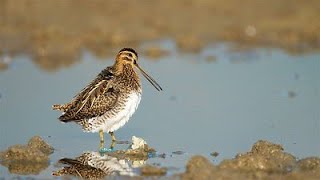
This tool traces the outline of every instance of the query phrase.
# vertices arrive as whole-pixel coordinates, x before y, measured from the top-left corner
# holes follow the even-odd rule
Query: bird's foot
[[[108,153],[106,152],[111,152],[115,151],[113,147],[108,148],[104,147],[102,148],[100,148],[99,151],[101,154]]]

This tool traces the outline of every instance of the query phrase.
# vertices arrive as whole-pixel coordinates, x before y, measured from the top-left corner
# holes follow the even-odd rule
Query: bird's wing
[[[90,118],[99,115],[103,114],[104,111],[111,108],[116,102],[118,96],[118,92],[114,88],[114,81],[115,77],[114,76],[111,68],[109,67],[104,70],[87,86],[79,93],[75,96],[71,102],[69,107],[62,116],[59,117],[60,120],[65,122],[72,121],[80,120],[86,118]]]

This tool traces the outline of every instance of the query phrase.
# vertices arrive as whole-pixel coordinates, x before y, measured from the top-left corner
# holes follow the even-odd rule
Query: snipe
[[[138,64],[138,56],[135,50],[131,48],[124,48],[119,51],[116,57],[114,65],[106,68],[100,72],[96,78],[79,93],[68,103],[59,105],[53,105],[53,109],[62,111],[63,113],[59,118],[60,121],[65,122],[75,122],[80,125],[85,132],[100,132],[100,141],[102,145],[104,141],[104,132],[108,132],[112,138],[112,142],[116,142],[114,132],[125,124],[133,114],[138,107],[141,97],[142,91],[140,79],[135,69],[136,68],[140,70],[142,74],[158,91],[162,90],[159,84],[142,69]]]

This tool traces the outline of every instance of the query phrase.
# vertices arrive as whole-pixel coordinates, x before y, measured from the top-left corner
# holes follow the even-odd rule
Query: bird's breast
[[[96,117],[89,119],[89,124],[91,124],[91,128],[84,131],[96,132],[100,130],[102,130],[106,132],[113,132],[115,131],[124,125],[134,113],[138,107],[139,104],[141,99],[141,92],[133,91],[125,95],[124,94],[119,97],[118,101],[114,107],[101,116]]]

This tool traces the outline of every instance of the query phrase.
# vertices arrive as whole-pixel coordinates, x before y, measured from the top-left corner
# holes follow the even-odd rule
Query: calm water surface
[[[238,52],[228,50],[226,45],[209,47],[199,54],[178,54],[171,42],[164,42],[163,47],[170,50],[170,54],[155,61],[140,55],[140,65],[156,79],[163,88],[163,92],[156,91],[146,80],[142,81],[144,90],[142,100],[137,111],[127,124],[115,133],[119,140],[130,140],[133,135],[142,137],[160,153],[167,153],[166,159],[158,158],[149,159],[146,163],[159,163],[163,166],[170,167],[172,173],[183,171],[185,163],[192,155],[199,154],[206,156],[216,164],[225,158],[233,158],[237,153],[248,151],[255,141],[262,139],[282,144],[287,151],[300,158],[308,156],[320,156],[320,54],[313,54],[297,56],[291,56],[279,50],[260,49]],[[113,64],[113,58],[103,61],[98,59],[89,52],[84,52],[80,63],[68,68],[61,69],[56,72],[46,72],[40,69],[26,56],[21,56],[14,58],[9,70],[0,72],[0,123],[0,150],[4,150],[9,146],[16,144],[25,144],[33,135],[40,135],[56,149],[50,157],[51,162],[50,166],[36,177],[51,177],[52,171],[58,169],[55,165],[58,160],[63,157],[75,157],[86,151],[97,151],[99,142],[99,134],[85,133],[75,124],[62,124],[57,119],[60,113],[50,109],[52,104],[67,102],[105,67]],[[0,177],[6,177],[12,176],[5,167],[0,166]],[[210,157],[210,153],[215,151],[220,153],[217,158]],[[212,55],[216,57],[214,61],[205,60],[207,55]],[[173,155],[173,151],[184,151],[184,155]],[[117,145],[117,149],[126,148]],[[111,139],[106,134],[106,140]]]

